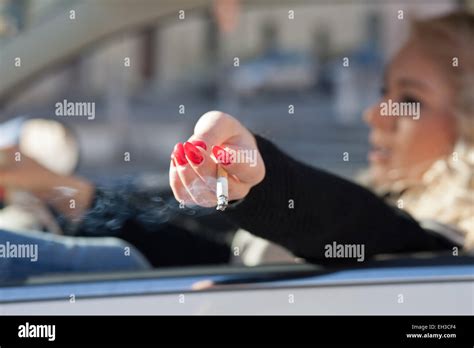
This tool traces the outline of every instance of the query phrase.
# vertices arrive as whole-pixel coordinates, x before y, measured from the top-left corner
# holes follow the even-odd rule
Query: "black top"
[[[436,233],[422,228],[417,221],[403,211],[390,205],[367,189],[331,174],[308,166],[289,157],[263,137],[255,136],[266,167],[266,175],[263,181],[252,189],[244,199],[230,206],[225,212],[218,212],[213,208],[181,208],[168,190],[165,192],[145,187],[130,180],[116,184],[108,188],[97,185],[94,202],[79,225],[74,226],[62,218],[58,218],[68,234],[84,236],[116,236],[134,244],[154,266],[176,266],[181,265],[227,263],[230,257],[230,243],[237,225],[256,235],[281,245],[300,257],[318,262],[331,261],[324,258],[325,246],[334,242],[338,244],[364,244],[365,259],[375,254],[448,249],[455,245]]]
[[[266,175],[263,181],[252,189],[245,199],[228,209],[226,213],[243,228],[256,235],[286,247],[296,255],[307,259],[324,260],[325,244],[363,244],[365,248],[365,256],[369,257],[375,254],[435,250],[451,248],[453,244],[433,231],[424,230],[416,220],[402,210],[390,205],[370,191],[358,185],[323,171],[310,167],[291,158],[266,139],[256,136],[258,147],[266,166]]]

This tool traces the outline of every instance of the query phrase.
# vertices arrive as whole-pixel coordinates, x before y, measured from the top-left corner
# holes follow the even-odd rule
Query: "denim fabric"
[[[101,272],[144,270],[152,267],[138,250],[131,245],[117,238],[107,237],[88,238],[61,236],[40,232],[21,232],[0,230],[0,282],[24,279],[31,276],[50,274]],[[8,247],[11,251],[21,246],[32,252],[30,254],[24,253],[21,258],[6,254]],[[35,261],[34,252],[36,247],[37,253]],[[31,246],[31,248],[24,247]]]

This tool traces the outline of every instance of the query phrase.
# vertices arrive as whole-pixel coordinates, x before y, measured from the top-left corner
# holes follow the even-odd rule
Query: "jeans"
[[[60,236],[47,233],[31,231],[25,232],[0,230],[0,282],[15,281],[25,279],[32,276],[74,273],[103,272],[144,270],[151,268],[150,264],[136,248],[120,239],[111,237],[76,237]]]

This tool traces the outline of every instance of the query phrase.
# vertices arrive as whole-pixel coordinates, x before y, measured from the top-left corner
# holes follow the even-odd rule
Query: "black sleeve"
[[[389,205],[382,199],[363,187],[323,171],[310,167],[291,158],[279,150],[274,144],[256,135],[258,147],[265,162],[266,175],[263,181],[252,189],[245,199],[233,206],[229,207],[226,213],[243,228],[256,235],[274,242],[285,247],[296,255],[307,259],[324,260],[325,246],[335,242],[339,244],[364,244],[365,256],[369,257],[376,254],[446,249],[452,247],[452,243],[421,228],[417,221],[405,212]]]

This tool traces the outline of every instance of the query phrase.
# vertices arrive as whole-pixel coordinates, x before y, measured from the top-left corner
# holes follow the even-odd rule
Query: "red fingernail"
[[[219,146],[213,146],[212,151],[212,152],[219,163],[223,165],[227,165],[231,164],[231,160],[230,155],[226,150]]]
[[[198,146],[204,149],[205,150],[207,150],[207,146],[205,142],[200,140],[194,140],[190,142],[192,143],[192,144],[196,146]]]
[[[198,165],[202,162],[204,158],[201,154],[198,148],[191,143],[187,141],[184,145],[184,150],[187,157],[191,162],[197,165]]]
[[[175,145],[175,147],[173,153],[175,159],[179,166],[180,165],[186,165],[188,162],[186,158],[186,157],[183,144],[181,143],[179,143]]]

